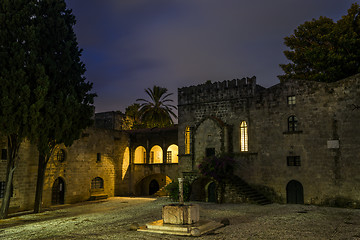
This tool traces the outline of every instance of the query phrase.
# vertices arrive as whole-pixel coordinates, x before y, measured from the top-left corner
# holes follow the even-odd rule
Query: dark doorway
[[[304,204],[304,202],[303,187],[301,183],[295,180],[291,180],[287,185],[286,189],[287,195],[287,203],[292,204]]]
[[[216,202],[216,195],[217,197],[216,190],[216,184],[215,182],[211,182],[208,186],[207,192],[208,194],[208,202]]]
[[[55,181],[52,188],[52,205],[64,204],[65,192],[65,183],[63,179],[59,177]]]
[[[155,193],[159,190],[159,185],[157,181],[156,180],[152,180],[149,185],[149,195],[153,195]]]
[[[215,156],[215,148],[206,148],[206,157],[210,157]]]

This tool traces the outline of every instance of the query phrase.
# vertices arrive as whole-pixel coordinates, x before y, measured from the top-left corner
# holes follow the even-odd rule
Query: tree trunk
[[[44,155],[44,154],[39,153],[38,173],[37,180],[36,190],[35,197],[34,209],[34,213],[40,213],[42,209],[42,199],[44,180],[45,176],[46,162],[46,158]]]
[[[12,191],[12,184],[13,176],[15,169],[15,167],[12,167],[8,173],[6,183],[5,194],[3,200],[2,198],[2,202],[0,212],[0,219],[4,219],[7,218],[9,208],[10,204],[10,200]]]
[[[2,198],[2,202],[0,210],[0,219],[4,219],[7,218],[9,208],[10,204],[10,200],[12,193],[12,185],[14,172],[16,168],[15,161],[18,156],[18,152],[20,145],[18,138],[16,134],[8,136],[8,143],[7,164],[7,168],[6,183],[5,194],[3,200]]]

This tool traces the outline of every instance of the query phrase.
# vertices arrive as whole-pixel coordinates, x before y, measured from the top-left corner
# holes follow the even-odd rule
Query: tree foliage
[[[74,16],[70,10],[66,8],[66,3],[62,0],[46,0],[37,2],[37,14],[35,15],[37,34],[39,38],[39,45],[35,48],[39,56],[38,62],[44,66],[46,75],[50,79],[47,93],[45,99],[45,104],[38,112],[39,116],[37,121],[39,125],[38,129],[30,135],[30,140],[37,146],[39,153],[38,179],[35,203],[35,212],[39,212],[41,209],[42,190],[46,165],[57,144],[63,143],[67,146],[70,146],[74,140],[78,139],[82,130],[92,124],[91,118],[94,112],[93,103],[94,94],[89,92],[92,88],[92,84],[85,81],[84,75],[85,71],[85,65],[80,61],[81,51],[79,48],[73,28],[76,21]]]
[[[289,61],[291,62],[287,64],[279,64],[285,73],[284,75],[278,76],[281,81],[285,81],[289,79],[300,79],[324,82],[333,82],[353,75],[360,72],[360,6],[355,2],[342,18],[336,22],[331,19],[326,17],[322,17],[308,21],[298,27],[290,37],[285,37],[285,45],[291,49],[283,52]]]
[[[137,99],[137,101],[142,102],[140,106],[140,118],[142,122],[149,128],[156,127],[164,127],[172,125],[173,123],[172,117],[176,119],[177,117],[173,110],[178,108],[170,103],[174,101],[168,98],[174,93],[167,93],[168,89],[157,86],[153,86],[153,89],[149,88],[145,89],[146,94],[150,97],[151,101],[144,99]]]
[[[198,167],[200,172],[203,176],[208,177],[216,181],[219,194],[219,197],[218,202],[222,204],[224,196],[225,189],[225,185],[226,181],[230,180],[234,173],[235,161],[231,156],[227,155],[222,155],[220,156],[205,157],[199,165]]]
[[[75,19],[63,0],[3,0],[0,5],[0,84],[2,85],[0,99],[0,127],[2,135],[7,136],[9,140],[8,148],[10,157],[8,159],[8,169],[13,173],[16,166],[14,159],[18,159],[17,153],[11,149],[18,149],[22,141],[26,138],[36,145],[39,151],[38,179],[35,208],[40,212],[43,180],[47,161],[55,148],[56,144],[63,143],[68,146],[79,137],[81,130],[91,124],[91,117],[93,113],[93,99],[95,94],[89,93],[92,87],[91,83],[86,82],[84,77],[85,67],[80,60],[81,51],[79,50],[75,35],[72,28],[75,23]],[[11,178],[7,177],[7,185],[11,186]],[[6,217],[6,209],[0,217]]]
[[[36,34],[36,28],[34,25],[35,1],[29,0],[16,1],[8,0],[2,0],[0,6],[0,83],[1,87],[0,94],[0,134],[7,137],[8,143],[7,169],[5,195],[2,202],[0,214],[0,218],[6,218],[10,202],[10,196],[13,176],[18,160],[19,162],[18,152],[21,142],[33,132],[39,117],[38,111],[45,105],[45,98],[49,85],[49,79],[45,73],[45,69],[42,65],[38,63],[38,56],[34,47],[39,44]]]
[[[134,103],[126,108],[125,111],[125,116],[124,121],[122,125],[122,129],[125,130],[129,130],[145,128],[146,127],[145,124],[142,123],[140,117],[140,104],[136,103]]]

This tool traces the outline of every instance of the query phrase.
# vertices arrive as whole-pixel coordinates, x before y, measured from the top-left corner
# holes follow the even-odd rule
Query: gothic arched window
[[[248,151],[248,136],[247,125],[246,121],[242,121],[240,127],[240,151],[243,152]]]
[[[190,154],[191,150],[190,151],[191,147],[190,149],[191,144],[190,146],[191,140],[191,131],[189,126],[188,125],[185,129],[185,154]]]

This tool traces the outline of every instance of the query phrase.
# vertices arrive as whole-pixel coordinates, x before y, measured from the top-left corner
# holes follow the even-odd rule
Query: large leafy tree
[[[95,95],[89,92],[93,85],[85,81],[83,75],[85,71],[85,66],[80,60],[81,51],[79,50],[75,35],[72,28],[75,23],[75,19],[70,10],[66,9],[65,1],[61,0],[3,0],[0,5],[0,83],[2,87],[0,93],[0,133],[8,138],[8,168],[6,191],[1,208],[0,218],[5,218],[9,207],[12,178],[16,166],[16,162],[20,160],[18,156],[18,150],[22,141],[27,139],[37,146],[39,153],[38,177],[34,210],[37,212],[41,210],[42,191],[45,171],[47,163],[58,144],[63,143],[68,146],[79,137],[81,130],[90,125],[93,112],[93,99]]]
[[[335,23],[332,19],[326,17],[322,17],[308,21],[298,27],[290,37],[285,37],[285,45],[291,49],[284,52],[285,56],[291,61],[287,64],[279,64],[286,74],[279,76],[280,81],[285,81],[289,79],[300,79],[324,82],[333,82],[355,74],[360,72],[360,6],[355,2],[348,11],[348,13]]]
[[[157,86],[153,86],[153,88],[148,88],[144,90],[150,99],[150,101],[145,99],[137,99],[136,101],[142,102],[140,106],[140,118],[142,122],[148,127],[164,127],[172,125],[173,121],[172,117],[176,119],[177,117],[173,110],[178,108],[171,104],[173,100],[169,98],[173,93],[167,93],[168,89]]]
[[[0,83],[1,87],[0,94],[0,134],[7,139],[7,169],[5,195],[2,201],[0,212],[0,218],[6,218],[8,213],[12,188],[13,176],[19,160],[18,152],[21,144],[31,133],[39,120],[39,110],[45,105],[45,98],[49,84],[49,78],[46,76],[44,67],[38,63],[38,58],[35,48],[39,43],[36,37],[36,30],[34,26],[34,11],[36,1],[26,0],[21,1],[3,0],[0,5]]]
[[[122,129],[125,130],[129,130],[136,129],[145,128],[144,124],[141,122],[140,115],[140,104],[136,103],[134,103],[126,108],[125,111],[125,115],[123,124]]]
[[[85,81],[84,75],[85,71],[85,65],[80,61],[81,51],[79,48],[73,28],[75,22],[75,18],[70,10],[66,8],[66,3],[62,0],[39,0],[37,4],[35,19],[37,34],[39,40],[36,49],[39,55],[38,61],[44,66],[46,75],[50,80],[47,94],[45,97],[45,103],[39,111],[40,117],[38,121],[39,128],[35,129],[30,136],[30,140],[37,146],[39,153],[38,175],[37,182],[34,211],[39,213],[41,210],[42,196],[45,171],[47,164],[57,145],[62,143],[69,147],[74,140],[78,139],[82,130],[92,124],[91,118],[94,112],[93,103],[94,94],[89,92],[92,88],[92,84]]]

